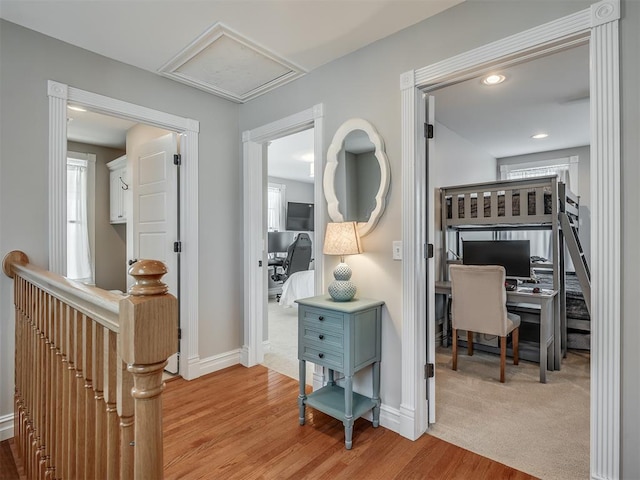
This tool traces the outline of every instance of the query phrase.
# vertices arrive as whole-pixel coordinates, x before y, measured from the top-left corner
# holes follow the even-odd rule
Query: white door
[[[436,422],[435,413],[436,406],[435,355],[435,304],[435,259],[426,259],[427,264],[425,270],[426,277],[424,285],[426,285],[425,300],[422,304],[426,310],[427,325],[426,336],[426,355],[427,363],[433,365],[433,375],[426,380],[427,417],[429,425]],[[430,152],[433,148],[433,139],[426,138],[425,142],[426,158],[424,175],[427,186],[423,221],[427,244],[435,245],[435,225],[433,220],[438,212],[434,211],[436,205],[431,200],[430,193],[435,191],[436,186],[430,173]],[[435,127],[435,97],[425,95],[426,123]]]
[[[129,259],[154,259],[164,262],[168,271],[162,280],[168,285],[170,293],[178,298],[179,272],[179,255],[174,250],[174,244],[178,239],[178,222],[177,167],[174,163],[174,155],[178,150],[176,133],[170,133],[141,145],[132,161],[132,173],[133,195],[132,215],[133,243]],[[173,355],[165,369],[171,373],[178,373],[178,362],[177,355]]]

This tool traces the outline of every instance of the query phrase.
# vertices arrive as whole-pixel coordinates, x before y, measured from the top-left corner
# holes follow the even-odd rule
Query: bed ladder
[[[589,312],[591,314],[590,308],[591,304],[590,294],[591,290],[590,285],[590,272],[588,264],[578,236],[578,231],[576,226],[571,219],[565,212],[560,212],[559,217],[562,230],[565,234],[566,243],[575,268],[576,272],[583,294],[586,305]]]

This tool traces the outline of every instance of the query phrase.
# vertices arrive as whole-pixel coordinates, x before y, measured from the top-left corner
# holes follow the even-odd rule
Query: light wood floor
[[[172,479],[368,479],[533,479],[533,477],[428,435],[412,442],[382,427],[374,429],[367,420],[360,419],[355,422],[353,450],[344,449],[343,427],[341,422],[308,407],[305,426],[299,426],[297,403],[298,385],[295,380],[261,366],[248,369],[240,365],[188,382],[179,378],[168,382],[163,397],[165,478]]]

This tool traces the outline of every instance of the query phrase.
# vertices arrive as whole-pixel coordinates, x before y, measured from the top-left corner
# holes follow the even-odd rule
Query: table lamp
[[[335,280],[329,285],[328,290],[331,297],[336,301],[342,302],[351,300],[355,295],[356,291],[356,287],[350,280],[352,273],[351,269],[344,261],[344,256],[349,255],[362,253],[362,249],[359,236],[356,222],[344,222],[340,223],[327,223],[325,239],[323,249],[323,253],[327,255],[340,255],[341,259],[333,273]]]

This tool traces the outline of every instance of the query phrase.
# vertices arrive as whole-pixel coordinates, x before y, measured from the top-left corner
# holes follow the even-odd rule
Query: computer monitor
[[[294,240],[294,232],[268,232],[268,253],[286,253],[289,246]]]
[[[462,256],[463,264],[468,265],[500,265],[505,268],[507,277],[528,279],[531,277],[530,268],[530,240],[481,240],[477,241],[462,241]]]
[[[286,216],[286,230],[291,231],[314,231],[314,204],[312,203],[288,202]]]

